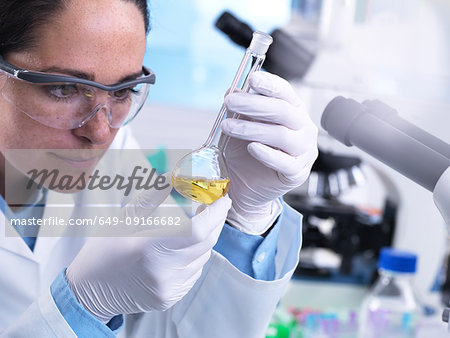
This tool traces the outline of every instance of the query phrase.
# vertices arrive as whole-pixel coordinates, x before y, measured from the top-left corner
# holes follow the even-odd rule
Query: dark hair
[[[36,38],[35,33],[37,28],[47,22],[49,17],[56,15],[64,9],[70,0],[0,0],[0,55],[5,56],[9,53],[26,49],[34,46],[36,42]],[[147,0],[121,0],[135,3],[142,14],[144,19],[146,34],[150,30],[149,15]]]

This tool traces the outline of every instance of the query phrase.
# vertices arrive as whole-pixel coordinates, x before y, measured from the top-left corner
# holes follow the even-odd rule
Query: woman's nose
[[[75,135],[86,140],[93,145],[100,145],[107,144],[111,139],[113,133],[109,124],[110,115],[111,113],[109,109],[105,104],[95,113],[96,114],[92,117],[82,126],[73,130],[74,135]]]

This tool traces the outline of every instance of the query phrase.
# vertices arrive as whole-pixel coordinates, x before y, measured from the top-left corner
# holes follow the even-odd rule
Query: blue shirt
[[[9,207],[2,196],[0,194],[0,209],[7,219],[15,218],[26,219],[34,218],[38,219],[42,218],[43,214],[43,208],[45,205],[48,189],[39,189],[31,198],[27,203],[17,210],[13,212]],[[36,236],[38,232],[39,228],[37,227],[30,227],[24,231],[24,227],[16,227],[17,232],[20,234],[32,252],[34,248],[36,240]]]

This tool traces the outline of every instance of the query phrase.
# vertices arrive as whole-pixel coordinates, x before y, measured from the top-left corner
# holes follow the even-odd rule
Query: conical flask
[[[172,179],[173,187],[184,197],[202,204],[210,204],[227,193],[230,181],[225,159],[223,153],[227,143],[227,139],[221,141],[221,147],[219,147],[219,142],[221,134],[220,124],[227,116],[227,109],[223,103],[209,135],[205,143],[198,149],[188,154],[178,161],[172,173]],[[231,85],[228,92],[232,92],[238,89],[247,93],[250,89],[248,82],[248,76],[254,72],[260,70],[265,58],[265,55],[272,41],[272,37],[265,33],[257,31],[253,33],[252,41],[246,51]],[[239,118],[238,114],[234,114],[232,118]]]

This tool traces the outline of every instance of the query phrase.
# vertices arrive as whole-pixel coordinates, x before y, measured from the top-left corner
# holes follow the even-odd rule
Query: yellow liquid
[[[229,186],[229,179],[211,180],[201,178],[177,177],[172,177],[172,182],[175,189],[182,195],[187,198],[203,204],[210,204],[226,194]]]

